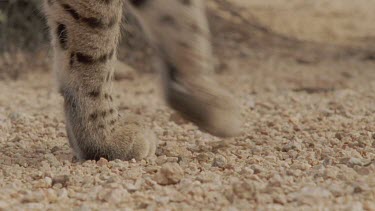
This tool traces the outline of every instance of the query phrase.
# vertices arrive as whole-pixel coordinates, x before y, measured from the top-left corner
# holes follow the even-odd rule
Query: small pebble
[[[163,185],[171,185],[179,183],[184,176],[184,172],[180,166],[176,163],[168,163],[164,164],[155,176],[154,179],[158,184]]]

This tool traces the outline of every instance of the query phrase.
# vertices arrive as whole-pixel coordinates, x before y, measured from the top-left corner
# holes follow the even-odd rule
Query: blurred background
[[[42,0],[0,0],[0,78],[7,78],[16,79],[29,71],[48,70],[48,63],[50,60],[49,37],[48,28],[42,10]],[[125,36],[122,42],[121,52],[119,56],[122,60],[124,57],[127,63],[144,71],[150,71],[150,65],[142,66],[139,61],[145,57],[150,51],[136,20],[131,14],[125,13],[124,16],[123,27]],[[132,50],[132,53],[127,53]]]
[[[229,0],[234,4],[241,7],[246,10],[263,25],[283,34],[305,40],[334,44],[363,46],[367,45],[365,41],[374,40],[375,34],[375,26],[373,23],[375,19],[375,2],[371,0],[358,0],[354,1],[348,0],[260,0],[249,0],[245,1],[239,0]]]
[[[375,18],[375,1],[369,0],[358,0],[354,1],[348,0],[261,0],[208,0],[209,15],[212,31],[216,38],[214,42],[215,46],[225,45],[220,36],[227,37],[241,48],[241,42],[245,42],[251,49],[272,47],[275,51],[280,48],[286,47],[291,51],[296,45],[303,44],[303,48],[311,47],[313,42],[319,50],[323,46],[341,46],[358,49],[366,49],[365,52],[375,50],[375,26],[373,22]],[[48,64],[48,31],[41,10],[41,0],[0,0],[0,77],[18,78],[20,74],[31,70],[22,66],[26,63],[29,67],[31,63],[27,56],[32,56],[32,62],[39,66]],[[123,40],[119,55],[121,60],[141,71],[148,72],[152,71],[151,67],[143,62],[146,57],[152,54],[135,19],[131,15],[126,13],[125,15]],[[240,37],[246,39],[239,42],[235,41]],[[219,33],[223,35],[216,36]]]
[[[31,50],[38,48],[47,40],[45,22],[42,14],[40,10],[40,0],[0,0],[0,31],[1,35],[0,40],[0,52],[13,51],[18,48],[18,49]]]

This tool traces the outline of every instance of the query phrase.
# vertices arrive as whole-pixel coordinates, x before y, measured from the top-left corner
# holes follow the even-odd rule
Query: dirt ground
[[[62,109],[62,97],[57,94],[52,73],[39,66],[15,80],[0,80],[0,210],[167,210],[375,210],[375,40],[374,17],[375,3],[370,0],[318,0],[314,1],[288,0],[267,1],[255,0],[226,0],[208,1],[217,61],[217,79],[240,99],[246,121],[244,128],[245,134],[239,137],[225,140],[219,139],[199,131],[194,125],[183,120],[166,106],[162,100],[156,73],[128,70],[121,79],[115,82],[117,100],[121,112],[135,112],[144,115],[161,141],[156,158],[140,161],[87,161],[83,163],[72,162],[72,156],[67,140]]]

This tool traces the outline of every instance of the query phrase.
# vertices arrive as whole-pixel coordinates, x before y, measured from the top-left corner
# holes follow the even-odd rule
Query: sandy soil
[[[131,210],[135,209],[150,210],[252,210],[375,210],[375,56],[371,37],[374,30],[364,27],[366,12],[368,8],[375,5],[363,0],[355,2],[368,4],[355,14],[342,12],[349,7],[325,7],[324,0],[315,1],[323,4],[306,14],[296,13],[293,17],[300,15],[300,19],[290,18],[287,8],[281,18],[299,24],[301,32],[310,32],[309,23],[316,20],[307,16],[322,7],[325,14],[332,14],[333,20],[327,15],[324,25],[332,24],[341,18],[364,30],[357,36],[367,38],[352,42],[346,32],[339,27],[330,28],[338,39],[330,39],[320,33],[306,36],[297,33],[287,24],[277,28],[267,20],[279,21],[269,11],[301,4],[305,1],[292,1],[288,6],[276,0],[273,6],[254,0],[241,4],[242,0],[228,5],[218,0],[219,4],[210,3],[210,18],[214,35],[215,51],[218,57],[216,77],[241,100],[246,123],[243,127],[246,132],[243,136],[225,140],[216,138],[199,131],[195,126],[183,120],[166,106],[160,97],[160,91],[155,73],[143,73],[129,70],[121,80],[116,81],[117,101],[122,112],[135,112],[144,115],[161,141],[156,158],[137,162],[115,161],[87,161],[83,163],[72,162],[72,156],[67,140],[62,112],[62,99],[56,91],[52,74],[42,69],[23,75],[17,80],[0,80],[0,210],[28,209],[39,210],[103,210],[112,209]],[[269,26],[272,31],[250,21],[256,19]],[[257,9],[249,12],[255,4]],[[319,21],[316,25],[324,28]]]

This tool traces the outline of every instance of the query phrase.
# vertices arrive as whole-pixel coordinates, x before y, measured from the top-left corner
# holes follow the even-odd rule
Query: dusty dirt
[[[129,70],[121,80],[115,82],[118,103],[122,112],[130,111],[143,114],[161,141],[156,158],[142,161],[87,161],[83,163],[72,162],[72,156],[67,140],[62,112],[62,99],[56,91],[52,74],[43,70],[25,74],[17,80],[0,80],[0,210],[28,209],[39,210],[105,210],[112,209],[131,210],[135,209],[152,210],[252,210],[375,210],[375,57],[372,30],[363,26],[368,20],[362,17],[373,17],[365,12],[375,10],[370,0],[355,1],[367,5],[352,16],[345,15],[343,22],[361,28],[360,38],[353,43],[337,24],[330,28],[339,39],[329,39],[319,32],[314,35],[295,34],[288,23],[299,23],[301,33],[316,30],[309,27],[320,8],[336,19],[342,17],[343,7],[329,6],[312,7],[309,13],[298,12],[289,20],[287,15],[282,15],[285,27],[275,27],[268,23],[280,21],[271,11],[284,11],[284,7],[309,9],[302,2],[308,5],[312,1],[290,1],[289,5],[280,0],[272,4],[266,4],[261,1],[251,0],[248,5],[235,0],[227,6],[223,0],[218,4],[210,3],[210,18],[214,35],[215,51],[218,57],[216,77],[241,100],[246,123],[243,127],[246,132],[243,136],[231,139],[219,139],[199,131],[195,126],[181,119],[162,103],[156,73],[143,73]],[[328,14],[323,25],[333,24]],[[266,28],[249,20],[256,20],[270,27]],[[350,5],[354,1],[344,1]],[[322,26],[319,21],[315,26]],[[321,0],[313,2],[328,2]]]

